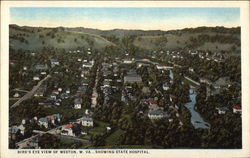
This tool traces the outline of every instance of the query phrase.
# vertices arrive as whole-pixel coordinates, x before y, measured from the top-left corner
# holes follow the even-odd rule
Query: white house
[[[43,127],[48,128],[48,119],[43,117],[44,118],[40,118],[38,121],[38,122],[40,126],[45,126]]]
[[[122,62],[126,64],[130,64],[134,61],[130,60],[127,59]]]
[[[75,135],[73,131],[73,125],[72,124],[68,124],[64,126],[62,132],[61,130],[61,135],[72,136],[74,137]]]
[[[48,74],[44,71],[39,74],[44,75]]]
[[[41,79],[37,76],[35,76],[34,75],[33,80],[39,80]]]
[[[241,114],[242,112],[241,106],[237,105],[233,106],[233,113],[237,114]]]
[[[93,64],[88,62],[84,62],[82,65],[82,67],[91,68],[93,67]]]
[[[83,126],[89,127],[93,127],[93,121],[92,117],[88,116],[83,116],[83,117],[77,120],[77,122],[81,124]]]
[[[149,111],[148,114],[149,119],[154,120],[165,118],[167,118],[168,117],[167,113],[160,110],[155,110],[153,111]]]
[[[169,88],[168,84],[166,83],[164,83],[162,87],[163,89],[163,90],[167,91]]]
[[[25,126],[24,128],[23,124],[22,124],[18,126],[18,129],[20,129],[20,132],[23,136],[25,132]]]
[[[219,107],[215,109],[218,111],[218,114],[227,114],[225,113],[229,111],[230,110],[226,107]]]
[[[82,99],[83,98],[76,98],[74,101],[74,108],[77,109],[81,109]]]
[[[21,96],[20,95],[18,92],[17,92],[12,96],[16,98]]]

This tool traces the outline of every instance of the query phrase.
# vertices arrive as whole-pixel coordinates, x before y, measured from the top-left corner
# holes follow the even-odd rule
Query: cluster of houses
[[[34,121],[35,120],[39,123],[37,124],[46,128],[50,128],[49,127],[50,122],[52,125],[56,125],[56,124],[61,122],[61,120],[62,116],[59,114],[52,114],[54,115],[49,115],[45,117],[40,117],[42,118],[37,119],[37,117],[34,117]]]
[[[56,125],[56,124],[61,122],[61,120],[62,116],[59,114],[52,114],[54,115],[49,115],[45,117],[42,117],[38,119],[39,118],[35,117],[34,118],[30,120],[28,119],[24,119],[22,120],[20,125],[15,125],[9,128],[9,138],[13,140],[14,140],[19,136],[23,136],[25,135],[25,131],[26,127],[25,126],[27,123],[32,121],[32,120],[36,122],[39,126],[42,126],[46,128],[49,128],[49,123],[54,124],[52,125]]]
[[[69,50],[68,53],[73,54],[84,52],[84,51],[77,49],[79,50]],[[90,55],[92,54],[91,48],[88,48],[86,52],[89,56]]]
[[[74,137],[79,135],[79,134],[83,135],[87,135],[87,132],[83,130],[81,130],[80,126],[87,127],[93,127],[94,125],[93,118],[91,116],[91,112],[88,111],[90,110],[86,110],[85,113],[85,115],[78,119],[77,119],[75,123],[70,123],[66,125],[61,128],[61,135],[70,136]]]
[[[118,91],[118,87],[116,85],[121,83],[123,81],[120,78],[120,70],[117,62],[110,63],[106,62],[103,62],[102,65],[102,70],[101,68],[102,74],[104,79],[102,84],[101,89],[103,91],[104,97],[104,102],[102,103],[107,104],[110,100],[110,95]]]
[[[87,93],[86,92],[88,87],[89,81],[88,76],[90,73],[90,71],[94,64],[94,60],[89,60],[91,61],[85,60],[81,61],[83,60],[80,58],[78,58],[77,61],[82,63],[82,65],[79,69],[80,71],[81,81],[80,85],[79,85],[75,96],[77,97],[74,100],[73,108],[76,109],[81,109],[83,104],[83,101],[82,96]]]
[[[234,114],[241,114],[242,113],[242,109],[240,105],[235,105],[231,107],[231,111],[230,108],[226,107],[217,107],[216,109],[218,114],[221,115],[225,114],[232,111]]]

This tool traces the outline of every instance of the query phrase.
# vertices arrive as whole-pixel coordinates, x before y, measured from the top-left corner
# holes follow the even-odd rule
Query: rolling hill
[[[81,47],[92,47],[98,50],[102,50],[107,46],[111,46],[122,45],[123,37],[131,37],[133,45],[144,50],[149,50],[149,51],[162,49],[167,50],[187,49],[200,50],[221,51],[225,51],[237,54],[240,54],[240,27],[235,28],[213,27],[206,27],[190,28],[179,30],[162,31],[160,30],[151,30],[147,31],[143,30],[126,30],[122,29],[106,30],[102,30],[79,27],[73,28],[61,27],[53,28],[20,26],[16,25],[10,25],[9,28],[10,32],[9,36],[10,40],[10,47],[15,50],[19,49],[30,50],[40,50],[44,48],[53,48],[69,50]]]

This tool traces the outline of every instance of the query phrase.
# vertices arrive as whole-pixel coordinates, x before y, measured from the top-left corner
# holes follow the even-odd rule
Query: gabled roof
[[[44,122],[48,123],[48,119],[43,117],[39,119],[39,122]]]
[[[235,105],[234,104],[233,109],[241,109],[241,106],[239,105]]]
[[[51,115],[54,116],[56,118],[61,118],[61,115],[59,114],[55,114]]]
[[[67,124],[65,127],[66,129],[73,128],[73,125],[71,124]]]
[[[84,116],[78,120],[89,121],[93,121],[92,117],[87,116]]]
[[[19,128],[15,127],[10,127],[9,130],[10,133],[17,133],[19,130]]]
[[[54,116],[50,115],[45,117],[48,119],[54,120],[56,118]]]

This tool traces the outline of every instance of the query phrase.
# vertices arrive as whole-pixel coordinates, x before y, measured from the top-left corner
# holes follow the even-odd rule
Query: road
[[[91,104],[91,108],[95,108],[97,103],[97,99],[98,95],[97,90],[97,86],[98,80],[99,70],[98,68],[95,80],[95,84],[93,88],[92,98],[90,99],[92,99]]]
[[[41,85],[42,83],[50,77],[52,76],[48,75],[45,77],[45,78],[38,82],[38,84],[32,88],[32,90],[28,92],[21,98],[15,103],[10,107],[13,108],[17,106],[19,106],[19,104],[25,100],[26,100],[32,97],[36,91]]]

